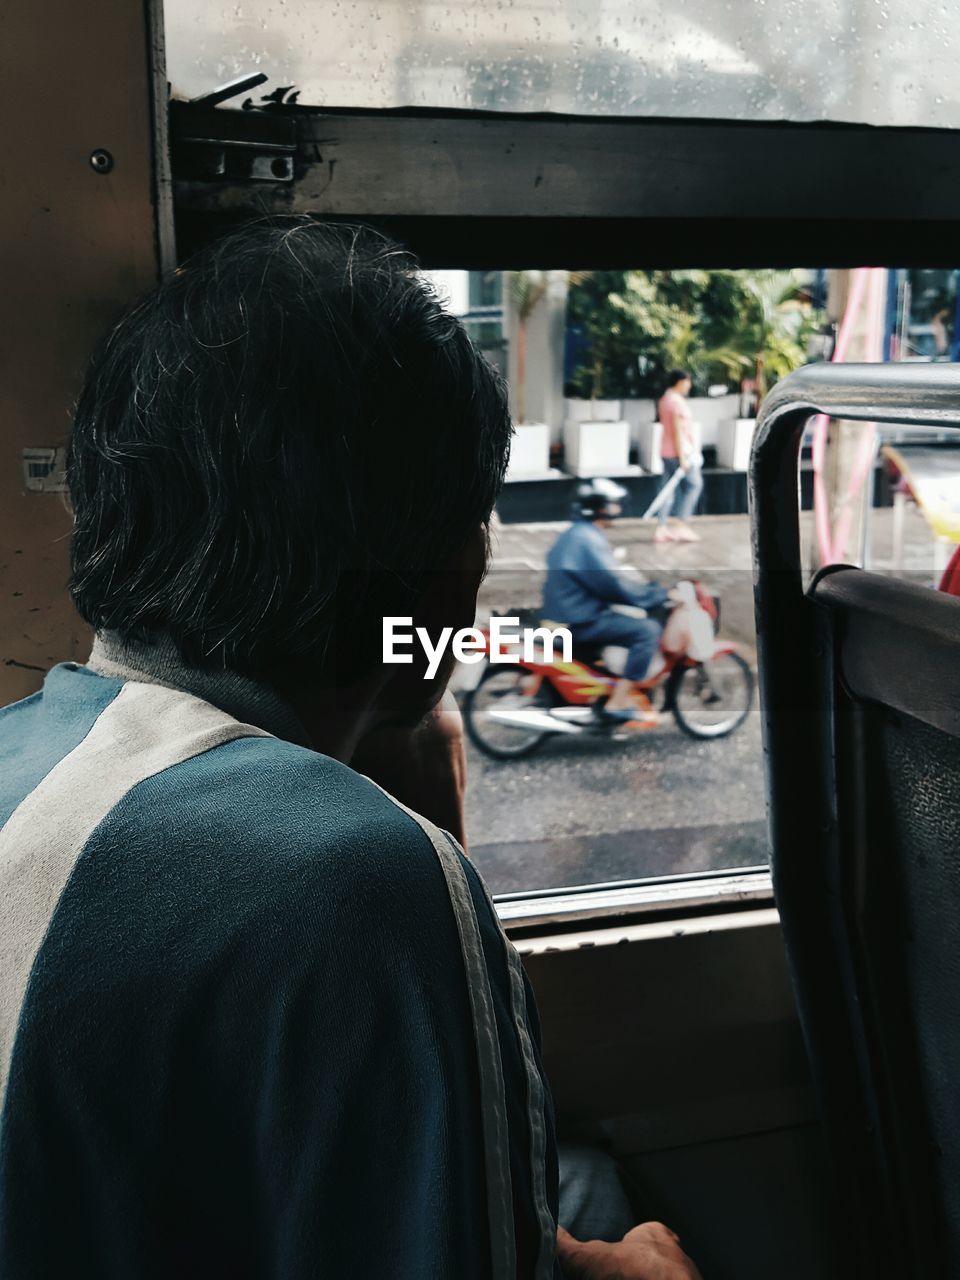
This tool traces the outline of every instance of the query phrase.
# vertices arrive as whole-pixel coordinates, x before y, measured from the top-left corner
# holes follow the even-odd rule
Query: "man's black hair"
[[[673,387],[682,381],[692,380],[691,375],[687,370],[681,369],[674,369],[667,374],[665,382],[667,390]]]
[[[426,575],[466,544],[472,530],[488,520],[506,468],[511,430],[503,382],[473,346],[460,322],[446,313],[405,250],[370,229],[289,218],[248,224],[203,249],[136,306],[114,329],[95,356],[76,410],[67,476],[75,514],[71,590],[80,615],[95,628],[140,641],[166,632],[187,663],[257,674],[302,662],[321,665],[352,640],[368,662],[379,652],[382,614],[410,614]]]

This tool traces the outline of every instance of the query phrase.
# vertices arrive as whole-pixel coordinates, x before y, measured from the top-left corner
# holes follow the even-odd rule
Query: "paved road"
[[[467,821],[473,855],[494,893],[562,886],[762,863],[766,857],[758,716],[756,711],[732,738],[702,743],[684,736],[672,722],[622,743],[599,738],[551,739],[534,758],[514,762],[492,762],[471,747]],[[696,523],[703,539],[699,544],[653,544],[651,523],[624,519],[611,530],[611,540],[622,549],[625,565],[667,584],[682,576],[704,577],[723,595],[723,633],[741,642],[751,657],[754,642],[748,524],[745,517],[704,517]],[[545,553],[562,526],[548,525],[502,525],[494,540],[494,564],[480,595],[481,612],[535,607],[541,596]]]
[[[604,739],[551,740],[536,756],[513,762],[491,761],[470,747],[467,819],[472,854],[493,892],[498,893],[760,864],[766,857],[759,721],[757,709],[732,737],[707,743],[688,738],[672,722],[619,743]]]

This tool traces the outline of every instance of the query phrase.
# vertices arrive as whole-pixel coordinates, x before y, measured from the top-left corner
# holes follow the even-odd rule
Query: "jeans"
[[[659,513],[659,521],[664,524],[672,514],[685,521],[693,515],[703,489],[703,481],[699,465],[692,465],[680,481],[672,496],[664,504]],[[663,458],[664,474],[662,488],[668,483],[679,468],[679,458]]]
[[[629,651],[623,675],[630,680],[639,681],[644,679],[659,643],[663,627],[651,617],[637,618],[610,610],[592,622],[571,627],[576,642],[595,643],[613,646],[626,647]]]
[[[559,1223],[579,1240],[598,1239],[615,1242],[636,1225],[637,1219],[624,1190],[616,1165],[609,1155],[592,1146],[561,1143],[558,1148],[559,1168]]]

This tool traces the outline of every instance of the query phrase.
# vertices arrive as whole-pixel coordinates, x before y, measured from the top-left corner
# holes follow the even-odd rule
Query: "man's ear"
[[[438,561],[438,567],[427,575],[417,604],[412,611],[412,627],[425,629],[432,648],[442,654],[432,678],[427,679],[428,659],[424,645],[418,642],[413,644],[413,663],[384,667],[388,679],[382,690],[382,703],[387,713],[386,718],[412,723],[424,716],[440,699],[456,664],[450,640],[456,632],[472,626],[475,620],[477,596],[487,565],[487,532],[479,524],[464,546],[454,554]]]
[[[485,526],[478,525],[464,546],[456,553],[440,563],[437,569],[429,574],[414,614],[414,626],[423,626],[434,638],[446,627],[451,627],[454,632],[473,625],[476,613],[477,594],[486,571],[488,558],[488,536]]]

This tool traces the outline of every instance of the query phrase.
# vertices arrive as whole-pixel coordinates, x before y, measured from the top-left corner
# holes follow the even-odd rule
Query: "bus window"
[[[197,5],[187,0],[167,0],[168,71],[175,91],[191,98],[246,71],[268,70],[275,85],[297,85],[302,103],[343,107],[409,107],[574,113],[592,115],[765,120],[842,120],[875,124],[954,127],[960,124],[960,99],[955,92],[956,30],[939,0],[913,3],[907,22],[879,3],[865,14],[856,0],[770,7],[694,0],[681,10],[657,0],[616,0],[599,7],[584,0],[559,5],[538,0],[494,6],[481,0],[455,4],[424,0],[363,0],[359,3],[293,5],[280,0],[246,0],[242,3]],[[746,166],[737,176],[746,195],[759,177]]]
[[[808,271],[646,271],[534,270],[492,272],[443,270],[425,272],[449,307],[477,327],[478,298],[487,304],[474,338],[503,352],[517,431],[493,537],[491,567],[480,593],[478,626],[513,617],[545,626],[570,623],[574,662],[496,664],[493,644],[487,661],[461,663],[455,681],[466,722],[469,759],[468,823],[472,855],[496,894],[764,867],[767,858],[759,722],[753,691],[755,649],[746,471],[757,406],[777,379],[817,354],[826,320],[817,273]],[[625,635],[587,653],[596,626],[558,613],[564,546],[572,528],[588,524],[609,548],[625,591],[700,583],[718,619],[684,605],[649,608],[659,632],[632,725],[604,720],[614,678],[629,660],[630,605],[599,596],[593,604]],[[663,408],[671,399],[685,405],[694,449],[689,475],[668,489],[678,450]],[[620,514],[595,524],[582,518],[581,493],[599,475],[621,487]],[[697,667],[677,637],[697,653],[696,626],[705,628],[710,659]],[[680,393],[668,388],[683,364]]]
[[[255,70],[271,77],[218,114],[234,130],[287,126],[292,162],[274,188],[231,176],[229,146],[222,183],[194,162],[217,130],[213,112],[201,125],[198,106],[175,104],[175,182],[180,243],[185,252],[238,216],[274,208],[375,223],[410,244],[475,341],[507,379],[517,431],[476,624],[486,629],[495,617],[549,623],[546,559],[576,512],[581,489],[599,476],[622,487],[622,516],[601,534],[624,577],[673,589],[693,578],[718,611],[713,639],[722,651],[682,673],[667,642],[667,610],[661,607],[649,689],[637,688],[637,719],[617,725],[627,644],[578,647],[572,678],[484,661],[462,665],[457,678],[471,761],[468,823],[474,858],[499,896],[714,875],[740,893],[739,874],[763,874],[767,856],[759,720],[754,693],[755,656],[746,472],[753,426],[765,395],[781,376],[806,362],[831,358],[857,269],[795,269],[794,263],[844,261],[866,250],[849,217],[828,234],[830,214],[890,171],[868,158],[873,131],[833,132],[834,154],[796,122],[783,134],[730,132],[735,122],[840,120],[881,126],[952,123],[941,16],[924,13],[898,47],[887,39],[882,9],[872,30],[855,29],[845,9],[817,5],[781,26],[755,23],[752,10],[698,4],[680,19],[658,4],[606,7],[599,20],[587,5],[489,7],[402,3],[291,9],[244,4],[225,34],[217,10],[171,1],[166,8],[168,73],[175,96],[198,99],[219,83]],[[688,469],[657,506],[675,463],[658,406],[676,371],[691,373],[687,408],[696,429],[697,489],[687,510]],[[790,188],[797,169],[814,161],[834,200],[817,209],[818,232],[806,238]],[[810,441],[801,456],[800,505],[812,506],[816,466]],[[869,469],[880,505],[893,501],[882,466],[872,458]],[[907,85],[901,68],[922,52],[929,74]],[[423,153],[420,117],[408,108],[430,108],[430,149]],[[918,313],[913,336],[922,347],[936,321]],[[904,307],[891,305],[883,323],[899,334]],[[749,176],[760,164],[784,169],[758,185]],[[676,120],[715,120],[703,137]],[[527,123],[521,112],[577,113]],[[628,131],[632,117],[672,116]],[[912,199],[905,179],[887,203]]]

